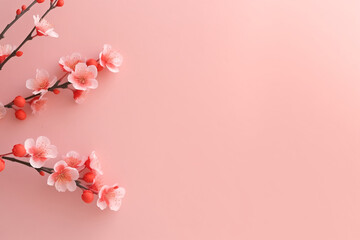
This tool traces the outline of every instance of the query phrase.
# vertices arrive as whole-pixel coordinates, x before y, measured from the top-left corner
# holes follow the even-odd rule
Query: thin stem
[[[0,154],[0,157],[7,156],[7,155],[11,155],[12,153],[11,151],[10,153]]]
[[[75,181],[77,186],[82,189],[87,190],[89,190],[87,187],[83,186],[79,180],[77,180]]]
[[[43,168],[33,168],[29,162],[23,161],[12,157],[8,157],[4,156],[1,158],[7,160],[14,162],[30,167],[34,169],[39,172],[39,171],[43,171],[50,174],[53,173],[53,169],[51,168],[41,167]]]
[[[55,171],[53,170],[55,169],[46,167],[36,168],[32,167],[30,163],[28,162],[17,159],[16,158],[3,156],[2,159],[4,159],[13,162],[21,164],[29,167],[34,169],[39,172],[43,171],[44,172],[49,173],[47,174],[51,174]],[[90,189],[82,185],[80,181],[79,180],[75,180],[76,184],[79,188],[86,190],[90,190]],[[97,194],[97,193],[91,190],[93,193]]]
[[[54,91],[56,89],[64,89],[69,88],[67,87],[71,84],[70,82],[66,82],[62,84],[59,83],[70,73],[65,73],[53,86],[48,89],[48,91]],[[27,97],[25,97],[25,100],[29,100],[39,96],[42,94],[40,93],[36,94],[33,94]],[[12,107],[14,104],[14,102],[12,101],[7,104],[3,106],[7,108],[12,108]]]
[[[0,34],[0,40],[4,38],[6,36],[4,36],[5,34],[17,20],[19,20],[24,14],[30,10],[33,5],[35,5],[37,1],[35,0],[26,8],[27,9],[22,10],[22,12],[18,15],[15,16],[15,19],[8,24],[7,25],[4,29]]]
[[[32,36],[33,32],[37,29],[34,26],[30,32],[19,46],[7,57],[5,59],[0,65],[0,70],[2,70],[3,66],[12,58],[16,55],[16,52],[20,50],[23,45],[28,41],[32,40],[33,38]],[[46,12],[41,16],[40,20],[41,20],[52,10],[56,8],[56,5],[58,0],[53,1],[55,2],[50,2],[50,6]]]

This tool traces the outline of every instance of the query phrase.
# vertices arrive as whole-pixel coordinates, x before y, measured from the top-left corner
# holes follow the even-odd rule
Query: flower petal
[[[26,88],[31,89],[29,90],[33,90],[37,87],[35,87],[34,79],[28,79],[26,82]]]
[[[56,158],[58,153],[57,151],[57,147],[53,145],[51,145],[47,147],[47,158]]]
[[[62,170],[68,166],[66,162],[62,160],[60,161],[59,161],[54,165],[54,169],[57,173],[58,172]]]
[[[78,173],[77,169],[71,167],[67,167],[68,173],[71,177],[72,180],[77,180],[79,177],[79,171]]]
[[[125,193],[125,189],[120,187],[117,187],[119,188],[113,190],[115,194],[115,197],[110,201],[109,202],[109,208],[114,211],[118,211],[120,209],[122,202],[123,197],[124,199]],[[117,186],[116,184],[115,186]]]
[[[54,174],[50,174],[47,180],[47,184],[51,186],[53,186],[55,182],[54,178]]]
[[[34,146],[35,146],[35,140],[31,138],[27,139],[26,138],[24,145],[25,148],[27,153],[29,154],[30,149]]]
[[[59,36],[58,32],[57,34],[53,29],[46,31],[46,35],[47,35],[54,38],[58,38]]]
[[[56,181],[55,183],[55,187],[57,191],[61,192],[65,192],[67,188],[67,182],[60,181]]]
[[[50,141],[47,137],[43,136],[39,136],[36,141],[36,147],[46,147],[50,145]]]
[[[75,191],[77,186],[76,185],[75,181],[69,181],[71,182],[67,182],[67,189],[71,192]]]
[[[97,200],[97,206],[102,210],[106,209],[107,205],[105,201],[101,201],[100,198]]]
[[[90,85],[87,87],[90,89],[96,89],[98,86],[98,81],[95,79],[89,79]]]
[[[96,66],[92,65],[91,65],[87,67],[88,72],[91,73],[92,77],[93,78],[95,79],[97,77],[98,73]]]
[[[30,165],[35,168],[39,168],[43,167],[43,166],[45,163],[45,161],[35,161],[33,157],[31,157],[29,161]]]

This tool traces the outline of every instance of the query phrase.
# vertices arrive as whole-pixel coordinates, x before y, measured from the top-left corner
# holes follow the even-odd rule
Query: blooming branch
[[[23,165],[32,168],[38,172],[41,176],[45,176],[45,173],[49,174],[47,181],[48,186],[55,186],[56,190],[60,192],[68,191],[73,192],[78,188],[83,190],[81,198],[86,203],[90,203],[94,200],[94,196],[98,194],[97,206],[102,210],[108,207],[112,210],[117,211],[120,209],[121,203],[125,195],[125,189],[120,187],[116,184],[112,186],[102,184],[101,178],[103,174],[99,160],[94,151],[89,155],[85,157],[74,151],[70,151],[60,161],[56,162],[53,168],[43,166],[49,159],[57,157],[57,150],[56,146],[52,145],[47,137],[40,136],[35,140],[30,138],[26,140],[24,144],[18,144],[14,145],[12,152],[0,155],[0,172],[5,169],[5,160]],[[15,157],[26,158],[28,161],[21,160]],[[13,155],[14,157],[9,156]]]
[[[51,11],[57,7],[60,7],[64,5],[64,1],[62,0],[51,0],[50,5],[46,12],[40,17],[38,15],[34,17],[34,21],[35,25],[30,32],[25,38],[21,44],[17,47],[9,54],[10,53],[5,53],[5,54],[0,52],[0,70],[2,70],[3,66],[12,58],[16,56],[21,56],[22,52],[19,51],[24,44],[32,39],[37,36],[45,36],[58,37],[58,35],[54,30],[54,29],[51,24],[44,19],[45,16]],[[40,0],[37,2],[44,2],[44,0]],[[36,29],[36,33],[34,36],[33,34]]]
[[[37,2],[42,4],[43,0],[34,0],[27,8],[26,5],[22,5],[21,10],[17,8],[16,15],[13,21],[12,21],[8,24],[7,25],[0,34],[0,40],[3,39],[5,34],[17,20],[21,18],[26,12],[30,10],[32,6],[34,6]]]
[[[85,99],[90,90],[98,88],[98,79],[97,81],[98,72],[106,68],[110,71],[117,73],[122,62],[122,56],[109,45],[105,43],[103,51],[99,55],[99,60],[91,59],[87,60],[78,53],[74,53],[71,55],[60,58],[59,63],[60,67],[65,73],[58,79],[55,77],[51,77],[47,71],[42,69],[37,69],[35,78],[29,79],[26,82],[26,87],[32,91],[32,95],[26,97],[18,96],[14,98],[14,100],[4,105],[0,104],[0,119],[6,116],[7,110],[5,109],[14,109],[16,118],[20,120],[25,120],[27,116],[26,112],[22,109],[29,103],[33,113],[38,113],[46,108],[47,98],[43,97],[49,92],[53,92],[55,94],[59,94],[61,89],[70,89],[73,93],[73,97],[76,103],[82,103]]]

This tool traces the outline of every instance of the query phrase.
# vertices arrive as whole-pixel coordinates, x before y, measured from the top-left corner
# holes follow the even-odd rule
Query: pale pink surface
[[[47,136],[63,155],[74,148],[83,156],[95,149],[101,160],[105,184],[118,183],[127,189],[120,212],[102,211],[95,204],[87,205],[80,200],[81,191],[61,193],[46,185],[46,178],[27,168],[9,162],[5,171],[0,174],[0,213],[1,239],[56,239],[85,239],[168,240],[220,240],[360,240],[360,27],[360,1],[310,0],[249,0],[187,1],[145,0],[131,1],[90,0],[86,1],[65,1],[65,6],[46,17],[56,28],[60,38],[38,38],[24,46],[24,57],[12,59],[0,73],[0,101],[6,103],[19,94],[28,93],[24,82],[33,75],[36,68],[45,68],[51,73],[63,74],[57,64],[60,57],[76,52],[95,58],[106,42],[122,52],[124,61],[117,75],[107,72],[99,73],[99,87],[90,93],[83,105],[74,104],[71,92],[63,91],[57,96],[49,94],[48,110],[39,116],[31,116],[23,123],[8,116],[0,122],[0,152],[7,152],[14,144],[22,142],[28,137]],[[7,34],[5,42],[17,45],[25,35],[23,27],[32,28],[32,15],[40,12],[34,9]],[[0,22],[3,26],[14,16],[14,12],[24,1],[1,1]]]

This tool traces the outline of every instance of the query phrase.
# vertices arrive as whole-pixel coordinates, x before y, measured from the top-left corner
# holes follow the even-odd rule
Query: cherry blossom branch
[[[54,92],[55,89],[64,89],[69,88],[67,87],[71,84],[70,82],[66,82],[62,84],[59,83],[70,73],[66,73],[55,83],[56,84],[47,90],[53,92]],[[41,93],[37,93],[39,94],[33,94],[27,97],[25,97],[25,100],[30,100],[36,97],[42,96],[41,95]],[[12,108],[14,104],[14,101],[12,101],[7,104],[3,106],[7,108]]]
[[[122,63],[122,57],[120,53],[107,44],[105,44],[103,49],[100,53],[98,59],[91,58],[87,59],[77,52],[60,58],[59,63],[61,70],[65,72],[59,79],[52,77],[45,69],[37,69],[35,78],[28,79],[26,82],[26,88],[32,90],[32,94],[26,97],[21,96],[17,96],[11,101],[4,106],[0,101],[0,119],[4,118],[7,112],[7,109],[14,109],[15,117],[19,120],[25,120],[27,117],[26,109],[23,108],[28,104],[29,104],[33,114],[36,114],[46,109],[47,101],[48,99],[44,97],[48,92],[52,92],[55,94],[59,94],[61,89],[67,89],[72,91],[74,101],[79,104],[83,102],[90,91],[96,89],[98,86],[99,82],[97,78],[102,70],[105,69],[115,73],[120,71],[120,67]]]
[[[4,29],[0,34],[0,40],[4,38],[6,36],[4,36],[5,34],[17,20],[18,20],[27,12],[37,3],[37,0],[34,0],[28,7],[22,8],[22,11],[18,14],[16,14],[15,19],[8,24],[7,25]],[[20,10],[19,8],[18,11]]]
[[[13,162],[21,164],[29,167],[34,169],[41,174],[43,174],[40,172],[45,172],[49,174],[51,174],[55,171],[53,170],[55,169],[46,167],[36,168],[32,167],[30,163],[28,162],[17,159],[16,158],[3,156],[2,159],[4,159]],[[78,180],[75,181],[75,182],[78,187],[84,190],[89,190],[93,192],[95,194],[97,194],[98,193],[82,185],[80,181]]]
[[[25,43],[33,39],[36,35],[34,36],[32,36],[33,33],[36,29],[36,25],[35,28],[34,26],[30,32],[19,46],[14,50],[12,52],[8,57],[6,57],[4,61],[0,64],[0,71],[1,71],[3,67],[11,58],[15,57],[17,52],[18,52]],[[41,20],[51,11],[57,7],[57,2],[60,0],[53,0],[55,1],[50,1],[50,6],[45,13],[41,16],[40,20]]]
[[[74,151],[68,152],[61,160],[56,162],[53,168],[45,167],[45,163],[50,159],[56,159],[58,154],[57,147],[51,144],[50,140],[46,137],[40,135],[36,140],[31,138],[25,140],[24,144],[18,144],[14,145],[11,153],[0,154],[0,172],[4,171],[6,164],[5,160],[26,166],[36,170],[41,176],[45,176],[45,173],[49,174],[47,181],[47,185],[54,186],[57,191],[62,192],[68,191],[73,192],[78,188],[82,190],[81,198],[86,203],[91,203],[94,199],[95,195],[98,195],[97,206],[102,210],[108,207],[112,210],[116,211],[120,210],[121,202],[125,195],[125,189],[115,184],[111,186],[103,184],[101,179],[103,174],[99,160],[94,150],[90,155],[83,156]],[[28,158],[28,162],[17,158]]]
[[[44,167],[38,168],[33,168],[29,162],[23,161],[12,157],[8,157],[4,156],[1,158],[9,161],[18,163],[29,167],[34,169],[40,173],[40,171],[41,171],[45,172],[49,174],[53,173],[53,169],[51,168]]]

